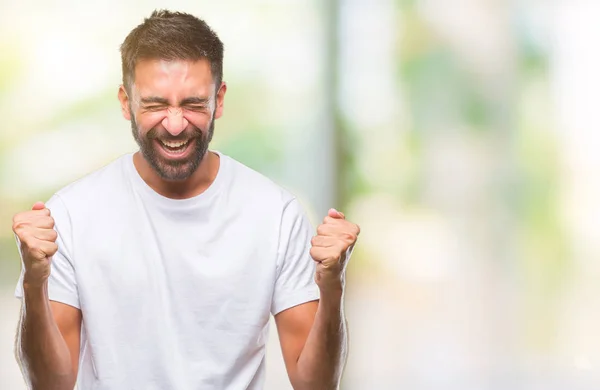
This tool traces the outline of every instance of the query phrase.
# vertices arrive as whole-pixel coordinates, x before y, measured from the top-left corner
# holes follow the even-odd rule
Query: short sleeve
[[[52,256],[51,263],[51,270],[48,282],[48,294],[50,300],[64,303],[77,308],[80,308],[75,271],[71,255],[71,221],[67,210],[59,195],[55,194],[46,204],[55,222],[55,227],[58,237],[56,242],[58,246],[58,251]],[[19,238],[15,236],[17,246],[21,259],[22,267],[21,273],[15,291],[15,296],[21,299],[23,296],[23,282],[24,270],[23,257],[21,253]]]
[[[275,315],[284,310],[307,302],[319,299],[319,291],[314,279],[316,264],[310,255],[311,241],[314,232],[306,214],[297,200],[293,199],[284,208],[281,221],[277,259],[277,274],[271,308],[271,313]]]

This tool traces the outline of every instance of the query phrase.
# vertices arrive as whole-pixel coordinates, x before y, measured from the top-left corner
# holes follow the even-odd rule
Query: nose
[[[176,136],[183,132],[188,125],[188,120],[184,116],[182,110],[179,108],[169,108],[165,117],[162,122],[162,124],[164,127],[171,135]]]

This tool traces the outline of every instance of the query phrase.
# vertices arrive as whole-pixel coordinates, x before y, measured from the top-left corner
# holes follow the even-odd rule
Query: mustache
[[[197,138],[201,138],[203,135],[202,130],[197,127],[193,126],[189,129],[186,129],[185,131],[174,137],[169,132],[161,130],[155,127],[149,130],[147,134],[146,133],[146,138],[150,140],[159,139],[170,142],[186,141],[190,139]]]

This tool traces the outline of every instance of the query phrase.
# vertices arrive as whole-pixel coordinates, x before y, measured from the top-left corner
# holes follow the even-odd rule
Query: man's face
[[[135,81],[128,96],[122,87],[119,95],[125,117],[130,120],[134,138],[139,145],[141,154],[158,175],[165,180],[178,181],[187,179],[195,172],[206,153],[214,131],[214,122],[221,114],[225,88],[223,84],[217,95],[208,60],[185,61],[143,60],[138,63],[135,70]]]

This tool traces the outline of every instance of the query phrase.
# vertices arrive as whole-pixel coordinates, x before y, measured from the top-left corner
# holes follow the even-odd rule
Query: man
[[[72,389],[76,383],[80,389],[261,389],[264,383],[265,349],[270,314],[274,315],[289,379],[295,389],[337,389],[346,355],[346,330],[343,309],[345,267],[360,228],[345,219],[342,213],[332,209],[314,234],[298,200],[269,180],[222,153],[208,149],[214,130],[214,121],[222,115],[226,90],[222,77],[223,45],[215,33],[202,21],[188,14],[156,11],[128,35],[121,47],[123,82],[118,93],[123,115],[130,123],[140,151],[122,157],[58,191],[46,204],[36,202],[31,210],[15,215],[13,225],[24,267],[15,294],[24,300],[17,341],[17,354],[26,380],[33,389]]]

